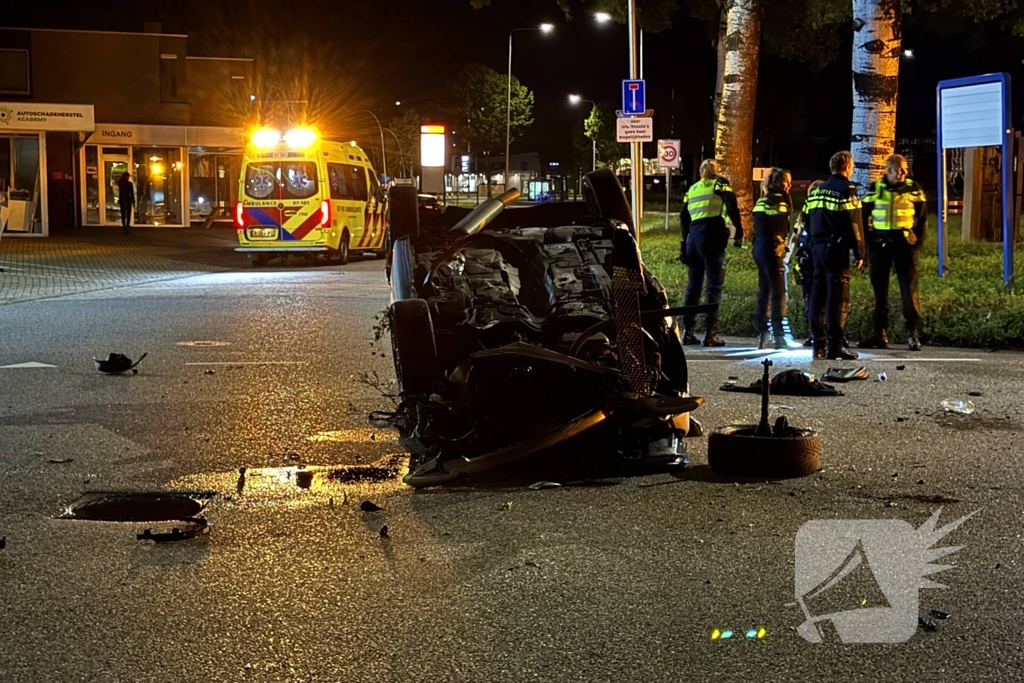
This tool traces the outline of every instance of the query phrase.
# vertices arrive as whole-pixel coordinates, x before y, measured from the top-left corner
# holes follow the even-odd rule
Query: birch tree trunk
[[[852,0],[854,39],[852,61],[853,83],[853,119],[851,145],[854,163],[853,181],[858,184],[858,190],[862,195],[872,183],[883,175],[886,158],[894,152],[898,93],[898,76],[901,53],[902,19],[900,0]]]
[[[722,98],[724,83],[727,28],[726,13],[724,5],[725,0],[718,0],[719,12],[719,19],[716,43],[715,43],[717,54],[716,87],[713,96],[712,104],[713,122],[714,131],[717,133],[717,119],[719,108]]]
[[[715,143],[716,157],[724,174],[729,180],[736,194],[743,224],[742,228],[748,239],[752,237],[752,211],[754,200],[752,174],[753,133],[758,74],[761,25],[761,0],[727,0],[724,4],[726,28],[724,63],[721,73],[722,93],[716,116]]]

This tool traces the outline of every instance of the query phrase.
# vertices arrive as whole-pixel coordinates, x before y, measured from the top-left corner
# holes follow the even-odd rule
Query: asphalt
[[[0,681],[555,681],[793,681],[1022,680],[1021,464],[1023,355],[930,348],[917,355],[893,349],[863,360],[872,379],[841,385],[844,397],[774,397],[772,413],[823,435],[822,471],[798,480],[738,482],[718,479],[706,465],[707,437],[690,440],[691,469],[635,476],[598,471],[572,478],[542,462],[507,478],[414,492],[397,481],[403,460],[393,433],[367,422],[369,411],[388,408],[392,374],[388,347],[374,343],[374,317],[388,302],[380,262],[256,269],[228,257],[215,268],[193,267],[190,275],[0,305],[0,366],[33,362],[57,367],[0,369],[0,549]],[[794,603],[795,540],[800,527],[811,520],[904,520],[916,529],[941,507],[940,525],[980,511],[937,545],[964,547],[940,562],[956,567],[929,577],[949,587],[920,589],[920,614],[936,626],[895,644],[810,644],[795,632],[805,616]],[[216,491],[205,513],[213,526],[204,538],[162,545],[136,540],[136,533],[172,525],[58,520],[63,509],[88,491]],[[718,390],[731,377],[744,384],[760,376],[760,357],[745,339],[720,350],[691,349],[691,389],[708,400],[696,413],[707,427],[756,420],[758,397]],[[98,375],[91,360],[113,351],[146,356],[133,377]],[[796,366],[820,373],[830,366],[801,352],[775,355],[774,371]],[[971,393],[977,409],[971,416],[947,415],[938,404]],[[764,639],[711,640],[711,630],[766,628]],[[295,485],[299,465],[315,472],[310,489]],[[531,490],[525,484],[559,477],[561,488]],[[383,511],[361,512],[362,500],[373,500]],[[241,496],[237,469],[249,467]]]

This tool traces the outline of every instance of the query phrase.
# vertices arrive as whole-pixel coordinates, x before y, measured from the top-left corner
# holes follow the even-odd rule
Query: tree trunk
[[[854,164],[853,181],[858,184],[858,191],[863,194],[872,182],[883,176],[886,158],[894,152],[898,87],[898,76],[901,53],[902,19],[900,0],[853,0],[854,43],[852,60],[853,82],[853,121],[851,142]]]
[[[743,224],[742,229],[748,238],[752,237],[752,211],[754,200],[752,174],[753,133],[758,74],[761,25],[761,0],[731,0],[725,4],[727,31],[723,72],[721,76],[723,89],[717,112],[715,147],[716,155],[724,175],[728,178],[736,194]]]
[[[717,134],[717,118],[722,96],[724,84],[726,47],[727,25],[726,9],[723,0],[718,3],[720,10],[716,43],[715,43],[717,55],[716,84],[712,102],[713,126],[713,139]]]

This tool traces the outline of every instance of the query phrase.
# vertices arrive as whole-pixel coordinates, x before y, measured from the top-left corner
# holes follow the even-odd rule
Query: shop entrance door
[[[118,181],[124,172],[129,171],[129,164],[130,160],[127,154],[109,154],[103,153],[101,161],[102,170],[100,188],[100,223],[104,225],[121,225],[120,195]]]

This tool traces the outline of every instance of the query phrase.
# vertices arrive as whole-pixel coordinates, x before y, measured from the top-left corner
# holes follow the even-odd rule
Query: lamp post
[[[554,30],[554,25],[549,23],[544,23],[537,27],[516,28],[509,32],[509,38],[508,65],[507,80],[507,116],[505,158],[504,178],[505,190],[508,190],[509,179],[511,112],[511,75],[513,48],[513,36],[516,31],[538,31],[547,34]]]
[[[569,94],[569,102],[574,105],[584,102],[592,104],[592,113],[596,108],[596,104],[594,101],[582,98],[579,94]],[[596,137],[592,139],[592,171],[596,169]]]
[[[383,177],[388,178],[385,146],[383,129],[377,116],[372,111],[363,109],[362,111],[371,115],[377,124],[380,132],[380,139],[382,151],[382,163]]]

